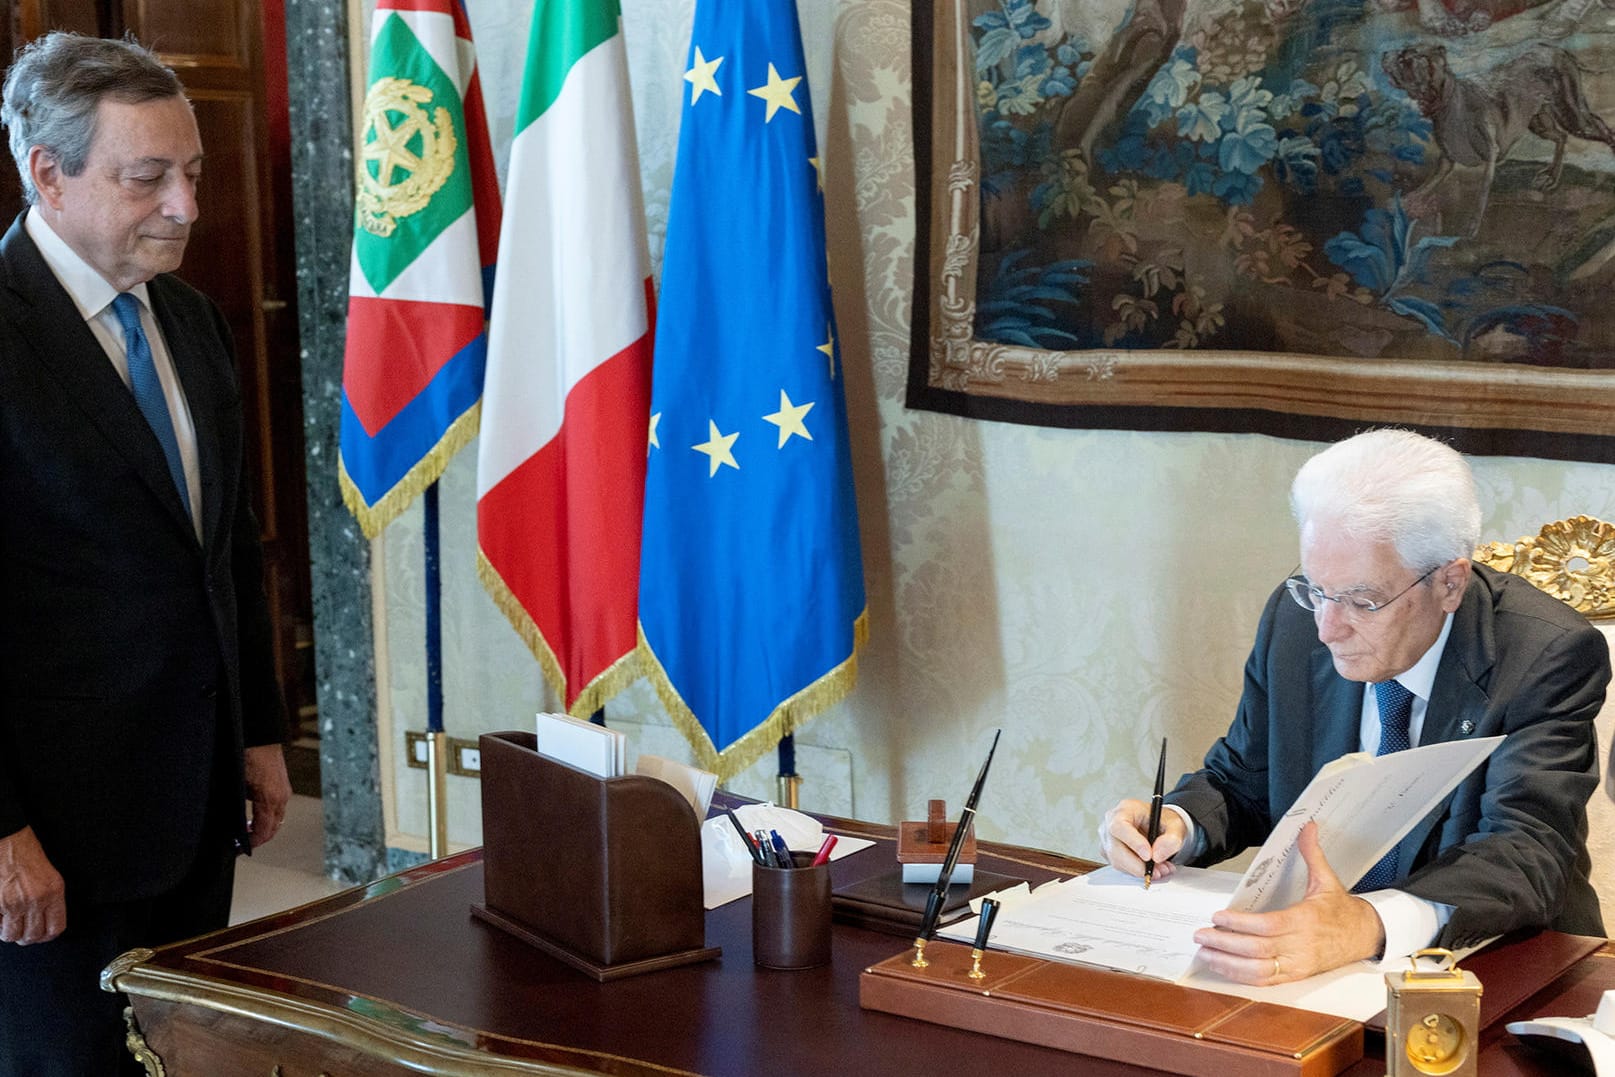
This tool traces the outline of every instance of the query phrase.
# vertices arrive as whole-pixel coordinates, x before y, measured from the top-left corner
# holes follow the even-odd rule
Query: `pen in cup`
[[[767,867],[779,867],[776,855],[767,835],[761,828],[752,832],[760,854],[762,864]]]
[[[828,834],[825,838],[810,865],[815,868],[828,862],[831,853],[838,840],[834,834]]]
[[[726,809],[725,813],[738,833],[747,852],[754,861],[759,864],[765,863],[757,847],[732,809]]]
[[[795,864],[789,847],[777,831],[772,830],[768,833],[773,846],[773,850],[778,861],[778,866],[785,869],[794,868]]]

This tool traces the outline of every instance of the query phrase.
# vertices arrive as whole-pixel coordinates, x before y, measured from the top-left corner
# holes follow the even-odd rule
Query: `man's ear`
[[[1450,613],[1455,611],[1460,605],[1472,572],[1471,561],[1467,558],[1457,558],[1439,570],[1434,578],[1444,612]]]
[[[60,210],[65,176],[56,155],[44,147],[36,145],[30,149],[28,159],[30,177],[42,203],[54,210]]]

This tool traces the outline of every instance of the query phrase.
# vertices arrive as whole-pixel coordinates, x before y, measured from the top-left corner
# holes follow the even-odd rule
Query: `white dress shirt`
[[[44,217],[30,208],[24,221],[26,231],[92,331],[126,387],[130,385],[124,330],[111,304],[119,293],[54,231]],[[194,424],[166,343],[153,313],[146,284],[142,282],[129,290],[139,302],[141,323],[151,349],[154,365],[171,416],[189,496],[188,511],[199,541],[201,537],[200,491],[201,487]]]

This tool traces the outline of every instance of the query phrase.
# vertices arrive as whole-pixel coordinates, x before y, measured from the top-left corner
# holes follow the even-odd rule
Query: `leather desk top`
[[[723,959],[601,985],[469,916],[469,906],[482,898],[481,850],[471,850],[276,916],[168,947],[117,976],[140,1012],[142,996],[215,1008],[221,987],[249,1010],[264,999],[291,1001],[297,1014],[328,1013],[382,1030],[392,1041],[534,1063],[533,1072],[581,1071],[629,1076],[686,1072],[721,1077],[785,1074],[925,1075],[940,1072],[1065,1072],[1078,1063],[1084,1075],[1136,1074],[1148,1070],[861,1010],[857,1004],[859,971],[904,949],[904,939],[837,923],[830,966],[799,972],[762,971],[752,966],[749,899],[707,913],[707,942],[723,948]],[[1615,949],[1608,945],[1515,1010],[1514,1016],[1591,1014],[1603,989],[1615,987]],[[982,866],[1036,881],[1089,868],[1087,862],[982,842]],[[1482,1075],[1553,1074],[1553,1062],[1522,1046],[1499,1025],[1483,1037]],[[877,846],[831,865],[836,886],[888,869],[894,863],[891,829],[831,821],[831,829],[884,839]],[[1370,1036],[1368,1057],[1348,1073],[1382,1075],[1378,1037]]]

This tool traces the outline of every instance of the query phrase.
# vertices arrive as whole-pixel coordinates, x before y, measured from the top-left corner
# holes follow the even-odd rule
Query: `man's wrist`
[[[1182,846],[1170,859],[1172,863],[1189,864],[1194,862],[1203,850],[1204,839],[1201,831],[1190,814],[1183,808],[1175,804],[1163,803],[1163,809],[1174,813],[1182,820],[1186,829],[1186,835]]]
[[[1360,905],[1364,918],[1365,936],[1371,939],[1372,947],[1369,953],[1363,955],[1366,959],[1377,961],[1384,959],[1387,935],[1385,923],[1378,906],[1359,895],[1354,895],[1354,900]]]
[[[1401,958],[1432,944],[1450,913],[1450,908],[1396,889],[1385,889],[1357,895],[1371,906],[1380,924],[1381,958]]]

